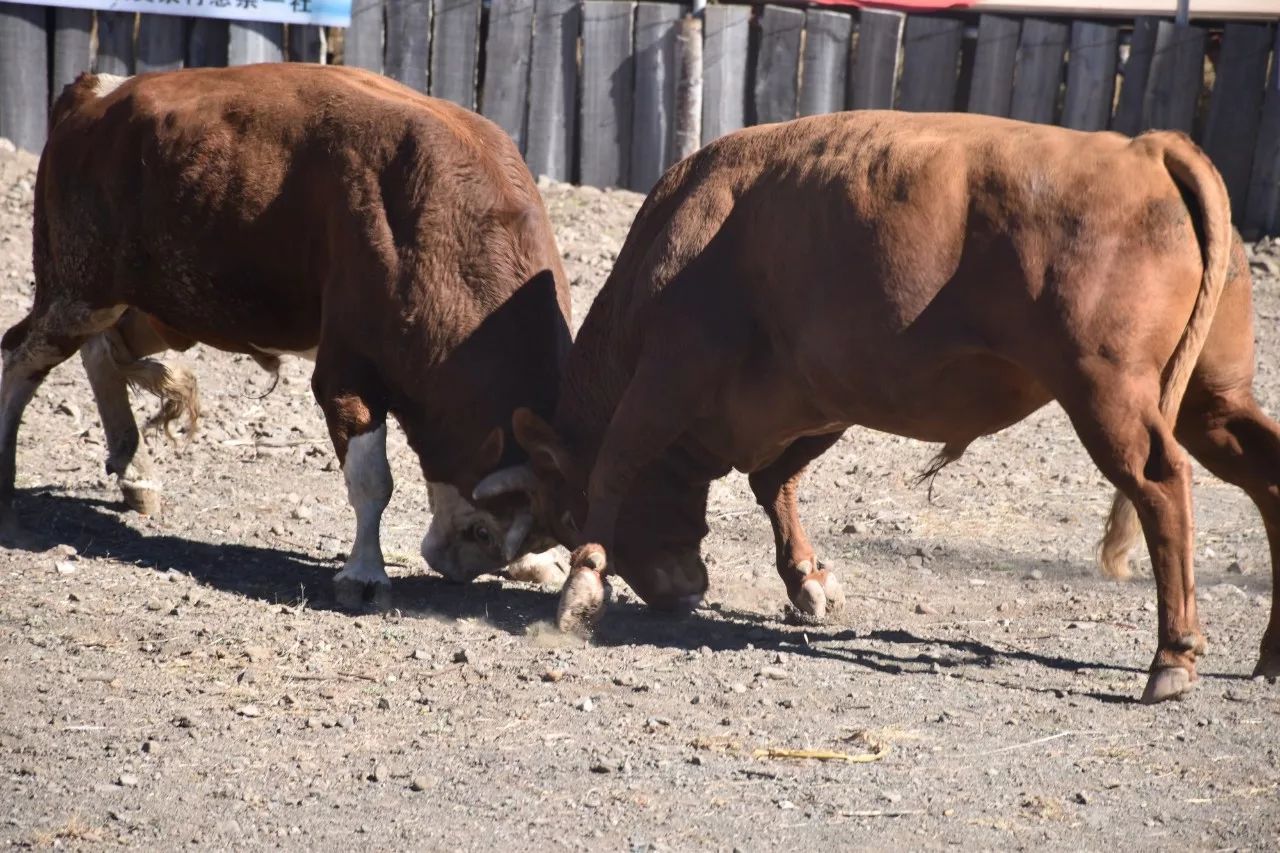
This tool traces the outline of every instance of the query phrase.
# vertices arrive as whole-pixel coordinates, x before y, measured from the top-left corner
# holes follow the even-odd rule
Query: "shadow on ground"
[[[840,625],[785,625],[760,614],[711,605],[685,617],[659,613],[632,599],[613,602],[594,642],[609,646],[650,646],[679,650],[741,650],[749,646],[777,648],[780,653],[836,660],[861,668],[894,675],[932,675],[940,670],[991,670],[1010,663],[1029,664],[1062,674],[1101,670],[1141,674],[1142,669],[1099,661],[1085,661],[1007,646],[1002,648],[978,640],[926,635],[902,629],[862,632]],[[303,601],[312,609],[335,610],[329,583],[339,564],[300,552],[233,543],[212,543],[166,535],[145,535],[123,520],[123,505],[43,490],[21,494],[18,508],[24,527],[20,549],[40,553],[61,544],[72,544],[81,555],[185,574],[203,584],[271,604],[291,604]],[[480,619],[511,634],[524,636],[532,626],[555,619],[556,591],[486,579],[462,586],[431,575],[417,574],[394,578],[394,596],[404,615],[409,618]],[[1070,691],[1106,703],[1132,703],[1129,695]],[[1016,678],[1009,688],[1061,693],[1063,688],[1046,688]],[[1206,675],[1210,678],[1240,679],[1245,676]]]

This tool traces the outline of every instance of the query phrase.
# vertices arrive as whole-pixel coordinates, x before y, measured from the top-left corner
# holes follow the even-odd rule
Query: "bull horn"
[[[482,501],[515,492],[529,494],[536,488],[537,478],[531,467],[525,464],[497,470],[480,481],[472,491],[472,501]]]
[[[504,541],[504,558],[509,563],[513,562],[520,552],[533,526],[533,520],[532,513],[528,511],[522,511],[517,513]]]

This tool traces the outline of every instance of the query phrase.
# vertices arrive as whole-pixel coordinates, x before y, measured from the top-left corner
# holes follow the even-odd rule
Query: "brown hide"
[[[1201,647],[1191,568],[1189,467],[1171,432],[1184,390],[1194,419],[1218,405],[1220,420],[1248,416],[1250,428],[1272,438],[1276,426],[1251,408],[1252,346],[1247,265],[1228,265],[1232,236],[1225,187],[1205,156],[1182,135],[1087,133],[987,117],[859,111],[747,129],[716,141],[668,171],[643,205],[610,278],[586,318],[569,358],[553,428],[519,412],[516,431],[544,482],[539,511],[561,538],[580,545],[561,607],[563,627],[599,617],[598,588],[588,569],[619,571],[652,605],[683,606],[706,590],[705,570],[698,561],[707,482],[733,468],[750,473],[753,491],[773,523],[780,571],[795,606],[816,616],[841,603],[838,585],[817,561],[797,516],[794,489],[806,465],[852,425],[944,444],[939,465],[956,459],[974,439],[999,431],[1057,399],[1101,469],[1134,504],[1152,548],[1160,600],[1160,642],[1147,699],[1163,699],[1188,687]],[[1262,507],[1278,484],[1246,484]],[[1269,529],[1280,526],[1280,506],[1266,505]],[[1280,628],[1263,645],[1280,646]]]
[[[569,344],[567,283],[540,196],[514,145],[502,130],[478,115],[361,70],[296,63],[140,75],[98,98],[96,76],[84,75],[61,95],[40,170],[37,203],[38,302],[82,302],[90,309],[127,305],[157,319],[167,344],[199,341],[232,352],[317,350],[316,389],[342,460],[347,439],[389,412],[400,420],[429,480],[456,484],[465,491],[498,460],[477,469],[479,446],[490,430],[506,427],[517,405],[552,409],[560,362]],[[517,451],[509,440],[502,461],[513,462]]]

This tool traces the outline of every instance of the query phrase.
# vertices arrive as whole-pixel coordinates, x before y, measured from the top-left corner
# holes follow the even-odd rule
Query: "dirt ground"
[[[28,411],[19,446],[19,513],[43,541],[35,551],[0,551],[0,838],[15,846],[289,848],[741,850],[863,848],[1273,849],[1280,845],[1280,687],[1249,678],[1269,608],[1270,582],[1265,531],[1244,495],[1197,470],[1199,603],[1211,646],[1197,691],[1185,701],[1149,708],[1136,704],[1154,648],[1156,615],[1149,572],[1124,585],[1101,579],[1091,557],[1111,495],[1055,406],[974,448],[938,478],[932,504],[913,480],[936,448],[856,430],[815,465],[800,500],[819,552],[840,567],[849,605],[835,623],[814,629],[786,622],[768,525],[739,475],[713,489],[709,600],[686,620],[651,615],[624,591],[590,646],[552,631],[556,591],[489,579],[456,587],[425,571],[416,549],[429,517],[417,463],[395,431],[391,452],[398,488],[383,527],[399,611],[358,617],[333,611],[329,583],[354,528],[304,362],[288,362],[278,389],[249,359],[200,348],[180,357],[198,371],[205,405],[204,431],[188,447],[149,442],[166,485],[164,512],[150,519],[126,513],[103,471],[104,441],[82,368],[74,360],[54,372]],[[631,193],[545,187],[573,283],[578,321],[602,282],[641,198]],[[18,320],[31,300],[30,223],[34,159],[0,151],[0,327]],[[1261,401],[1280,414],[1280,243],[1255,250]],[[833,750],[862,761],[793,760],[756,753],[772,748]]]

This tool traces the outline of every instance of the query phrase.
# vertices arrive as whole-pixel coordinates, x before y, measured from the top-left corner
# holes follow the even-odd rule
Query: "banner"
[[[351,0],[23,0],[38,5],[92,9],[111,12],[160,14],[227,19],[232,20],[347,27],[350,23]]]

